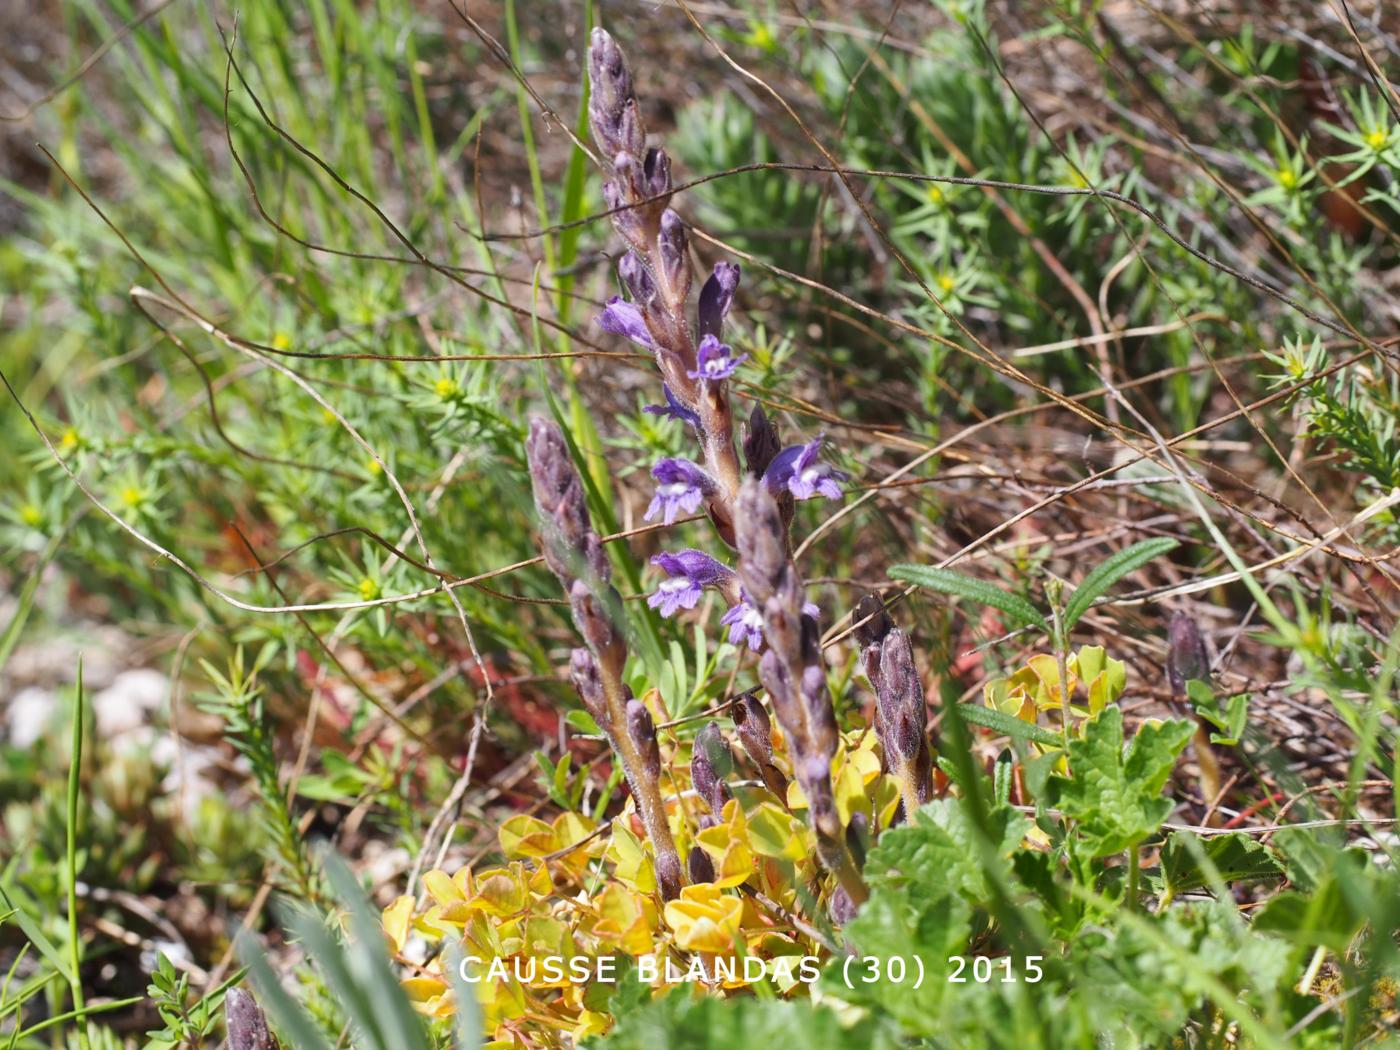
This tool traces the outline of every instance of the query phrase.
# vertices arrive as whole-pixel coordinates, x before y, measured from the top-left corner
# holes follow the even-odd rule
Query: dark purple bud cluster
[[[626,701],[625,709],[627,724],[627,732],[642,761],[642,770],[651,779],[659,778],[661,771],[661,757],[654,722],[645,704],[633,697]]]
[[[740,742],[750,759],[758,769],[765,784],[772,793],[780,799],[786,799],[787,780],[773,760],[771,721],[766,710],[751,692],[739,698],[733,709],[731,716],[738,732]]]
[[[692,846],[688,853],[687,862],[687,868],[690,882],[696,884],[713,882],[716,877],[714,866],[707,853],[700,846]]]
[[[745,463],[748,473],[761,478],[782,449],[777,429],[761,407],[756,405],[752,411],[745,429],[743,448]]]
[[[784,523],[791,524],[793,500],[839,497],[842,474],[820,460],[821,439],[783,450],[774,427],[760,407],[752,411],[743,445],[744,467],[740,466],[727,383],[748,359],[722,340],[724,322],[734,302],[740,279],[739,266],[720,261],[700,288],[693,326],[687,318],[687,302],[693,280],[687,230],[679,214],[668,207],[672,185],[669,160],[663,150],[648,147],[627,63],[615,41],[603,29],[595,29],[590,44],[590,118],[595,138],[611,176],[603,189],[615,228],[629,246],[618,265],[619,276],[632,299],[610,298],[598,322],[602,329],[625,338],[654,356],[663,379],[665,402],[646,411],[682,420],[694,428],[702,453],[698,460],[663,458],[652,471],[658,486],[645,518],[669,524],[704,507],[724,543],[734,545],[734,505],[744,473],[762,476],[781,499]],[[759,648],[762,642],[733,595],[728,623],[734,641]],[[654,602],[666,615],[695,603]]]
[[[224,1001],[226,1025],[228,1032],[227,1050],[276,1050],[276,1045],[270,1032],[263,1012],[254,999],[252,995],[240,988],[234,987],[226,993]]]
[[[882,747],[886,767],[899,783],[905,818],[910,818],[915,810],[933,796],[932,761],[926,734],[926,708],[923,688],[914,666],[912,649],[907,635],[892,622],[879,598],[871,595],[860,601],[856,613],[856,622],[866,621],[856,631],[861,650],[861,664],[877,693],[876,728]]]
[[[537,418],[531,422],[526,451],[542,534],[542,548],[546,562],[565,588],[577,628],[605,674],[620,677],[627,653],[624,633],[614,621],[621,613],[621,601],[611,583],[611,567],[598,537],[592,528],[581,480],[573,464],[565,439],[557,426]]]
[[[1186,682],[1193,680],[1208,682],[1210,674],[1210,663],[1204,640],[1193,619],[1184,612],[1178,611],[1171,616],[1168,629],[1169,652],[1167,662],[1167,676],[1173,696],[1178,699],[1186,698]]]
[[[721,816],[724,805],[732,796],[721,772],[730,766],[728,746],[715,723],[709,721],[693,741],[691,772],[693,786],[711,814],[711,818],[704,818],[703,823],[712,823]]]
[[[644,704],[634,698],[622,678],[627,652],[621,600],[611,583],[611,569],[587,510],[582,481],[572,461],[563,433],[555,424],[537,418],[532,420],[526,450],[541,530],[545,560],[567,592],[574,622],[586,645],[571,652],[570,676],[582,702],[606,735],[620,761],[654,848],[658,881],[667,900],[680,894],[681,868],[660,792],[661,760],[654,724]]]
[[[589,649],[580,647],[571,651],[570,674],[572,683],[582,702],[604,733],[610,736],[614,729],[598,663]]]
[[[786,528],[775,496],[763,483],[751,478],[741,487],[738,502],[739,573],[754,609],[758,610],[768,647],[759,662],[759,675],[788,742],[795,773],[808,803],[809,820],[816,834],[820,860],[836,876],[854,904],[864,899],[865,888],[848,850],[834,798],[830,770],[840,738],[827,686],[817,621],[806,609],[802,582],[788,554]]]

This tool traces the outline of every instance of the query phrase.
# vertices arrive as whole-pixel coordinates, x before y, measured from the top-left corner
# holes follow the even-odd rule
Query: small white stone
[[[8,739],[10,744],[17,748],[31,748],[43,736],[53,717],[56,705],[54,693],[33,686],[19,690],[7,704]]]

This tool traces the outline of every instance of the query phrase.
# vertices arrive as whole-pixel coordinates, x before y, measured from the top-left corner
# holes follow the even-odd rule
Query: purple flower
[[[824,437],[820,436],[811,442],[785,448],[772,460],[762,478],[768,489],[776,495],[786,490],[799,500],[811,499],[819,494],[829,499],[837,499],[842,495],[838,482],[846,479],[847,475],[820,461],[819,456]]]
[[[715,382],[729,378],[743,362],[748,359],[748,355],[735,356],[730,346],[722,343],[713,334],[707,334],[702,337],[698,350],[696,370],[686,372],[692,378]]]
[[[737,265],[725,262],[715,264],[714,270],[701,289],[698,302],[698,330],[702,336],[719,336],[722,323],[732,303],[740,278],[740,269]]]
[[[701,423],[700,418],[697,413],[687,407],[677,399],[668,385],[663,383],[663,390],[666,400],[666,404],[644,406],[643,411],[649,414],[658,415],[681,420],[690,424],[698,429]]]
[[[764,642],[762,614],[752,602],[747,592],[741,589],[739,602],[728,610],[721,619],[722,624],[729,626],[729,643],[736,646],[745,643],[752,651],[759,652]],[[814,603],[804,602],[802,612],[815,620],[819,617],[820,610]]]
[[[597,323],[603,330],[613,334],[621,335],[648,350],[655,350],[656,346],[640,309],[633,303],[627,301],[618,296],[614,296],[607,301],[604,311],[597,319]]]
[[[725,566],[700,550],[687,549],[675,552],[663,552],[653,557],[650,561],[668,575],[647,601],[648,605],[659,610],[662,617],[671,617],[679,609],[693,609],[700,599],[706,586],[722,584],[735,574]]]
[[[659,460],[653,468],[652,475],[657,483],[656,491],[645,515],[645,520],[650,521],[662,514],[664,523],[670,526],[681,511],[687,514],[695,512],[704,498],[715,490],[715,483],[704,470],[689,460],[669,457]]]

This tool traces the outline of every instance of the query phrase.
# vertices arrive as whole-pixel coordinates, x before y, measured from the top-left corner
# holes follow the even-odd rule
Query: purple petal
[[[700,418],[697,413],[687,407],[677,399],[668,385],[663,383],[663,392],[666,399],[666,404],[644,406],[643,411],[647,413],[677,419],[690,424],[698,429],[701,424]]]
[[[680,609],[693,609],[699,601],[706,586],[722,583],[733,576],[733,571],[701,551],[690,548],[675,552],[662,552],[650,560],[666,573],[667,577],[648,598],[648,605],[659,610],[663,617],[670,617]]]
[[[663,458],[653,467],[652,474],[658,484],[656,491],[645,515],[645,520],[650,521],[662,514],[664,523],[670,526],[681,511],[688,514],[695,512],[704,498],[715,490],[715,483],[704,470],[689,460],[674,458]]]
[[[663,581],[647,600],[648,605],[657,609],[663,617],[670,617],[680,609],[694,609],[703,593],[703,588],[687,577],[677,576]]]
[[[824,439],[820,436],[811,442],[783,449],[772,461],[763,476],[764,484],[776,495],[787,491],[799,500],[811,499],[818,495],[831,499],[841,498],[841,491],[838,482],[846,479],[846,474],[820,461],[819,454]]]
[[[748,359],[748,355],[735,356],[730,346],[720,342],[717,337],[711,334],[707,334],[702,337],[698,350],[696,370],[687,372],[690,378],[716,382],[729,378],[743,362]]]
[[[597,319],[598,326],[610,333],[624,336],[633,342],[649,350],[655,350],[656,346],[640,309],[634,304],[623,299],[619,296],[614,296],[607,301],[604,311]]]
[[[729,626],[729,642],[733,645],[745,644],[753,651],[757,652],[763,647],[764,640],[762,615],[745,592],[741,590],[741,600],[727,610],[721,618],[721,624]],[[803,614],[817,620],[820,614],[818,606],[809,602],[804,602],[802,609]]]
[[[721,619],[721,623],[730,627],[728,639],[731,644],[737,646],[745,644],[754,652],[761,650],[764,640],[761,615],[754,605],[745,598],[728,610]]]
[[[662,569],[669,577],[686,577],[701,586],[715,585],[726,581],[734,575],[732,570],[704,552],[694,549],[686,549],[674,552],[663,552],[651,558],[651,563]]]
[[[706,281],[699,294],[698,307],[698,329],[702,337],[709,335],[718,337],[722,323],[730,308],[740,279],[740,270],[738,266],[727,262],[720,262],[715,265],[713,273]]]

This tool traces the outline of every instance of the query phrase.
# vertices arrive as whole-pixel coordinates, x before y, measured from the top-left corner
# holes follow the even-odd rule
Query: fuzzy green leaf
[[[1244,881],[1254,881],[1281,876],[1283,871],[1282,865],[1269,849],[1252,837],[1239,832],[1200,839],[1175,831],[1169,837],[1161,855],[1159,884],[1162,890],[1169,891],[1175,896],[1212,884],[1212,872],[1227,884]]]
[[[890,568],[889,577],[943,593],[971,600],[981,605],[998,609],[1015,621],[1015,626],[1035,626],[1045,631],[1049,629],[1044,617],[1025,599],[972,576],[950,570],[911,564],[899,564]]]
[[[1067,634],[1090,607],[1094,601],[1108,590],[1112,585],[1149,561],[1176,548],[1179,542],[1168,537],[1159,537],[1138,542],[1115,553],[1093,569],[1068,599],[1063,617],[1063,630]]]
[[[1193,723],[1181,721],[1142,725],[1125,753],[1121,708],[1109,707],[1096,719],[1087,724],[1085,738],[1069,742],[1070,778],[1055,776],[1052,781],[1061,811],[1076,821],[1092,857],[1107,856],[1140,843],[1157,830],[1171,810],[1172,800],[1160,796],[1177,758],[1194,732]]]
[[[956,710],[965,722],[981,726],[1014,738],[1057,747],[1063,742],[1060,736],[1045,729],[1016,717],[994,709],[969,703],[956,705]]]

